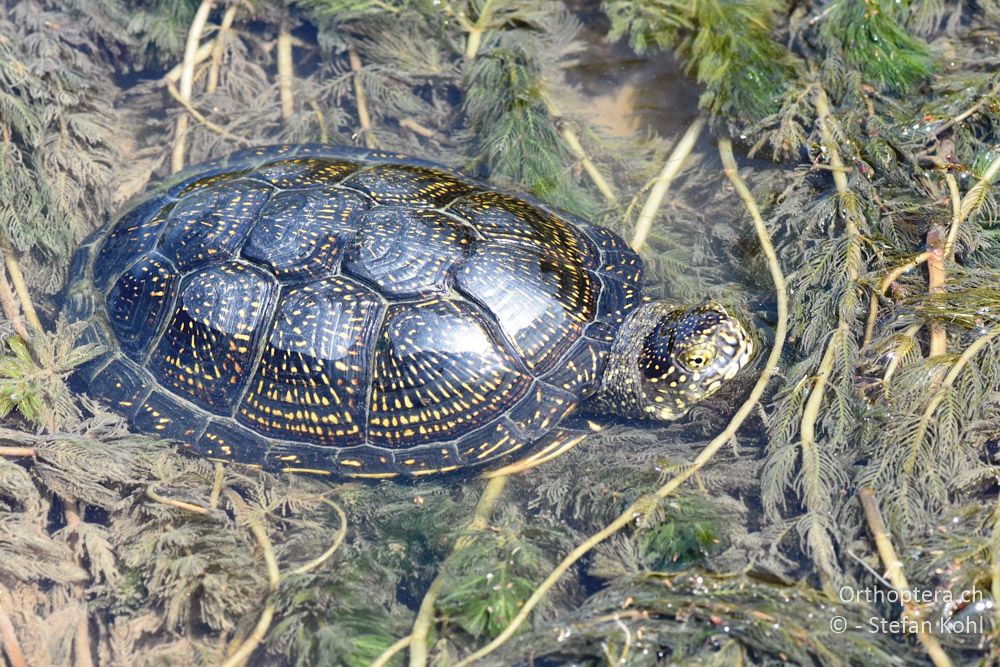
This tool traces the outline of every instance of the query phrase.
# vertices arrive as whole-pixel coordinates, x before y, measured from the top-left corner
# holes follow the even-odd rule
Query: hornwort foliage
[[[576,83],[589,38],[654,59],[672,51],[701,89],[700,105],[715,133],[739,138],[753,166],[743,170],[773,234],[791,290],[791,339],[756,420],[680,494],[644,504],[631,526],[600,545],[550,593],[522,632],[490,657],[512,665],[538,658],[592,664],[837,662],[893,665],[922,660],[922,646],[895,635],[829,631],[829,619],[895,618],[899,609],[837,599],[836,590],[880,588],[872,572],[884,571],[855,494],[872,487],[912,587],[925,590],[999,589],[996,467],[1000,374],[1000,216],[995,183],[1000,172],[1000,4],[994,0],[751,2],[743,0],[605,0],[599,10],[579,2],[501,0],[314,0],[214,3],[202,32],[188,109],[171,94],[199,3],[193,0],[0,0],[0,237],[6,262],[24,268],[24,284],[50,333],[19,338],[7,322],[0,364],[0,439],[0,608],[29,664],[67,664],[85,652],[105,664],[220,663],[249,637],[265,610],[274,614],[252,656],[262,663],[366,665],[411,629],[424,593],[440,572],[452,583],[437,599],[431,656],[453,662],[502,631],[562,555],[670,478],[722,427],[752,377],[677,424],[642,426],[613,424],[558,460],[511,479],[484,528],[467,528],[483,483],[472,479],[408,485],[338,484],[192,460],[158,439],[129,433],[121,421],[66,385],[66,376],[95,352],[57,322],[58,297],[74,247],[151,179],[169,172],[178,118],[189,116],[184,161],[189,164],[255,143],[324,141],[373,146],[420,155],[534,196],[629,234],[675,138],[644,130],[622,138],[604,129]],[[714,296],[747,314],[766,348],[774,318],[773,298],[749,226],[709,144],[703,142],[673,185],[644,247],[650,294],[692,301]],[[998,627],[987,622],[986,633],[941,639],[955,662],[982,659]],[[278,43],[290,36],[294,60],[290,91],[279,86]],[[610,199],[594,186],[574,141],[618,196]],[[341,519],[334,505],[348,517],[346,539],[321,562],[310,562],[337,542]],[[976,614],[976,609],[934,608],[932,614]],[[941,259],[920,257],[928,243]]]

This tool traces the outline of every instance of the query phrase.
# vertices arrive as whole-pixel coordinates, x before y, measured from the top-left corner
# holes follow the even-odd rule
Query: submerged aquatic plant
[[[119,128],[130,122],[128,114],[115,113],[115,103],[123,93],[113,82],[116,61],[91,57],[93,49],[115,53],[121,44],[86,21],[82,21],[35,1],[8,3],[0,11],[0,233],[6,241],[43,264],[30,273],[34,287],[51,293],[63,285],[70,255],[82,237],[110,214],[112,207],[134,193],[115,170],[132,146]]]
[[[794,76],[793,64],[786,50],[771,38],[775,18],[782,8],[779,2],[748,2],[744,0],[709,0],[691,3],[672,0],[643,1],[639,0],[605,0],[603,5],[611,21],[610,37],[614,39],[627,34],[631,45],[640,54],[654,45],[662,49],[675,48],[686,62],[687,68],[705,88],[700,104],[722,119],[736,123],[754,122],[777,110],[777,104]]]
[[[10,353],[0,356],[0,418],[5,417],[13,410],[33,424],[49,427],[79,419],[79,410],[66,384],[67,378],[76,368],[97,356],[103,350],[99,345],[89,344],[77,345],[77,339],[83,327],[80,322],[68,325],[61,322],[56,332],[32,337],[32,346],[18,336],[9,336],[4,341]]]
[[[284,661],[297,664],[393,662],[405,648],[414,661],[460,662],[488,645],[498,663],[545,659],[649,665],[661,660],[901,664],[924,655],[974,659],[997,626],[959,640],[829,631],[829,617],[897,619],[898,610],[837,600],[837,587],[870,587],[894,547],[912,587],[1000,590],[996,534],[995,442],[998,434],[997,212],[1000,8],[991,3],[814,2],[795,5],[719,0],[697,2],[605,0],[602,17],[573,3],[508,0],[300,0],[286,4],[93,0],[0,3],[0,234],[8,278],[3,313],[12,321],[0,367],[0,408],[44,425],[39,435],[8,418],[0,454],[0,620],[4,653],[35,664]],[[740,201],[762,209],[755,229],[775,237],[777,257],[758,251],[754,233],[727,221],[745,219],[712,151],[704,149],[678,174],[642,245],[652,294],[680,299],[726,296],[781,342],[784,302],[761,277],[776,258],[790,278],[789,341],[762,403],[739,411],[751,428],[722,430],[734,395],[699,409],[691,421],[655,427],[611,426],[560,458],[500,485],[474,481],[404,485],[332,484],[191,460],[156,439],[128,434],[119,420],[64,387],[63,377],[94,350],[72,345],[73,332],[39,333],[59,304],[44,297],[62,283],[73,247],[151,176],[252,143],[332,141],[404,151],[467,170],[607,224],[629,236],[650,191],[659,188],[672,137],[612,137],[590,116],[574,82],[583,28],[625,40],[637,53],[673,50],[702,88],[701,104],[720,136],[729,128],[754,155],[767,146],[778,163],[737,170],[725,139],[720,154]],[[40,314],[20,325],[13,292],[28,316],[33,294]]]

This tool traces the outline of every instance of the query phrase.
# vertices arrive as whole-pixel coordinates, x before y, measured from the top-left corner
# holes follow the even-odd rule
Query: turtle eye
[[[681,362],[688,368],[692,370],[697,370],[703,368],[711,363],[714,358],[715,354],[714,350],[706,348],[701,348],[692,350],[686,351],[682,357]]]

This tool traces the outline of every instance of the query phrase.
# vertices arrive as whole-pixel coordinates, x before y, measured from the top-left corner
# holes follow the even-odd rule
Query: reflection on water
[[[586,100],[586,109],[581,110],[612,135],[627,136],[644,131],[653,131],[665,137],[678,137],[696,116],[699,91],[697,85],[684,74],[672,53],[658,52],[638,58],[623,41],[614,43],[607,40],[597,17],[594,24],[589,24],[581,32],[581,38],[587,42],[587,50],[579,57],[579,63],[570,69],[570,80],[579,86]]]

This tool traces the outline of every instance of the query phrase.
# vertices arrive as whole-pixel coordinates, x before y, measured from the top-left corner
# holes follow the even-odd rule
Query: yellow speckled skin
[[[562,419],[598,390],[617,334],[641,301],[642,262],[614,233],[556,212],[531,199],[496,192],[485,184],[405,156],[343,147],[306,145],[254,148],[197,167],[152,192],[109,227],[88,240],[75,257],[66,308],[77,319],[90,319],[87,338],[104,343],[110,351],[78,374],[88,392],[128,417],[135,428],[173,439],[200,455],[275,469],[367,478],[422,475],[511,461],[537,451]]]

